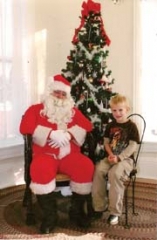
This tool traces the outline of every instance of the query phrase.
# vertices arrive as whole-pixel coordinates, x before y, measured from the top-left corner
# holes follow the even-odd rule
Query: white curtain
[[[145,137],[145,141],[150,142],[157,142],[157,113],[156,108],[157,96],[156,92],[157,86],[157,13],[157,0],[134,0],[134,53],[135,57],[134,62],[134,68],[135,72],[134,79],[134,107],[136,112],[140,112],[144,117],[147,125],[146,130]]]
[[[22,115],[31,102],[37,99],[37,95],[34,84],[31,85],[32,80],[35,76],[33,70],[32,72],[34,62],[33,55],[33,37],[31,33],[33,29],[34,24],[32,14],[33,10],[33,0],[31,2],[31,10],[32,12],[28,11],[28,0],[0,0],[0,148],[19,144],[23,141],[21,136],[19,133],[19,125]]]

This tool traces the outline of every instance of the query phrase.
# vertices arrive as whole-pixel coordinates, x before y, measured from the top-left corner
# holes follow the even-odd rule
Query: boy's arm
[[[137,144],[138,146],[137,142],[133,141],[131,141],[130,139],[129,144],[118,156],[119,161],[122,161],[127,158],[130,158],[131,155],[133,155],[137,148]]]
[[[109,138],[106,138],[105,136],[104,141],[104,145],[105,149],[109,156],[114,154],[112,152],[112,151],[109,144]]]

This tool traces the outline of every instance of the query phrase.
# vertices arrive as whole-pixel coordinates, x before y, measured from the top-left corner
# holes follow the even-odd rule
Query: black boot
[[[95,211],[93,207],[92,198],[91,194],[90,193],[87,197],[87,215],[91,220],[95,220],[101,218],[102,218],[103,214],[104,211],[106,211],[106,210],[102,211],[98,212]]]
[[[42,222],[40,228],[40,232],[44,234],[48,234],[55,228],[57,221],[57,209],[56,200],[54,196],[53,191],[52,193],[41,195],[37,195],[37,199],[40,207],[41,207],[43,213],[43,217]]]
[[[85,212],[85,204],[87,200],[87,196],[89,195],[81,195],[74,192],[73,193],[71,199],[71,205],[69,211],[69,216],[70,220],[74,223],[79,227],[83,228],[87,228],[90,227],[90,220]]]
[[[87,216],[91,219],[92,219],[94,211],[93,205],[92,202],[92,197],[90,193],[89,196],[88,194],[86,199],[87,203]]]

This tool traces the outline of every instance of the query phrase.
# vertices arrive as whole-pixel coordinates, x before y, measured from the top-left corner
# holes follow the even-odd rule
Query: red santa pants
[[[94,169],[94,165],[90,159],[86,156],[79,152],[77,153],[72,153],[68,155],[60,160],[59,159],[55,159],[54,157],[47,154],[43,154],[37,155],[34,156],[31,165],[30,172],[32,181],[39,184],[46,184],[55,179],[57,173],[64,173],[70,176],[71,181],[78,183],[87,183],[92,182],[93,178]]]

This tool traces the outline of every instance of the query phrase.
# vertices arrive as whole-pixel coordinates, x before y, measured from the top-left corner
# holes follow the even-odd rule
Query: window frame
[[[141,61],[142,53],[142,49],[141,45],[142,37],[139,30],[141,28],[142,24],[140,16],[140,7],[142,3],[142,1],[140,0],[134,0],[133,7],[133,111],[139,113],[144,116],[143,112],[142,111],[141,109],[142,103],[141,99],[143,98],[141,89],[142,83],[142,59]],[[148,140],[146,134],[145,132],[144,141],[146,144],[144,148],[144,151],[147,152],[157,152],[157,134],[155,128],[154,130],[152,129],[150,133],[151,134],[156,136],[153,137],[152,135],[152,140]],[[147,120],[146,122],[146,131],[147,129]],[[146,121],[146,118],[144,117],[145,119]],[[154,137],[154,141],[153,139]]]

